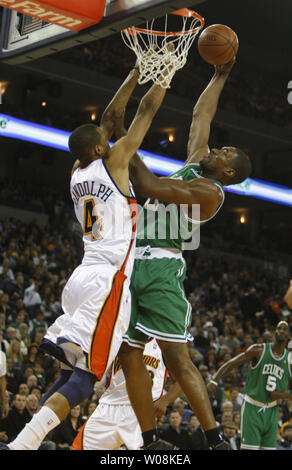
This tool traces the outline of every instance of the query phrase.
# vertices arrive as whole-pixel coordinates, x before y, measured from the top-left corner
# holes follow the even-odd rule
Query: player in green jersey
[[[187,330],[191,320],[191,309],[184,292],[185,262],[182,255],[187,237],[191,237],[201,225],[211,219],[217,213],[224,201],[223,186],[242,182],[249,176],[251,169],[250,160],[242,151],[234,147],[227,147],[209,150],[208,144],[211,124],[216,111],[219,98],[234,62],[227,65],[215,67],[214,75],[194,107],[187,149],[187,159],[183,168],[169,178],[157,178],[135,154],[130,164],[130,175],[136,192],[141,196],[151,198],[145,205],[138,219],[137,238],[137,254],[133,271],[131,288],[132,302],[131,323],[120,351],[119,356],[127,382],[127,390],[139,422],[150,434],[154,432],[155,423],[151,400],[150,383],[146,385],[146,371],[143,362],[143,347],[150,337],[156,338],[162,351],[169,371],[180,385],[202,426],[211,447],[216,447],[221,441],[205,385],[199,372],[190,359],[187,342],[190,338]],[[158,233],[161,226],[161,218],[155,216],[157,206],[165,206],[165,202],[173,204],[163,221],[163,230],[166,230],[166,236],[161,238]],[[151,223],[139,224],[147,211],[154,214]],[[192,217],[192,205],[200,205],[200,213]],[[178,228],[177,236],[171,236],[169,230]],[[143,432],[144,443],[148,441],[148,434]],[[179,227],[175,227],[177,221],[183,222]],[[148,228],[153,236],[147,237]]]
[[[276,449],[278,425],[278,404],[277,400],[282,399],[292,400],[292,393],[286,392],[287,386],[292,386],[291,377],[291,361],[290,354],[286,348],[287,343],[290,338],[290,332],[288,323],[284,321],[280,321],[277,325],[275,331],[275,337],[272,343],[255,344],[250,346],[245,352],[239,354],[221,366],[207,386],[209,392],[214,395],[220,379],[229,374],[231,370],[237,368],[250,361],[251,365],[244,388],[245,395],[241,410],[241,449],[256,450],[271,450]]]

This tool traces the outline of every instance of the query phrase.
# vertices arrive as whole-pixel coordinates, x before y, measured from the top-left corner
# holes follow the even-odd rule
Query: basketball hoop
[[[168,15],[165,16],[164,30],[154,30],[154,19],[146,23],[146,28],[132,26],[121,31],[122,38],[126,45],[135,52],[140,74],[138,84],[144,84],[151,80],[155,83],[165,88],[169,88],[172,79],[176,71],[184,66],[186,62],[189,49],[193,43],[195,38],[204,25],[204,18],[194,11],[185,8],[173,12],[170,14],[180,16],[182,21],[182,27],[180,31],[167,31],[168,25]]]

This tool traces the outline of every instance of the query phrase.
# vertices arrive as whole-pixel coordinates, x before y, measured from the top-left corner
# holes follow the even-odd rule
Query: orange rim
[[[127,31],[130,34],[134,34],[134,32],[138,32],[144,34],[149,34],[159,36],[175,36],[186,35],[195,33],[199,30],[204,26],[204,18],[196,12],[192,10],[186,9],[188,8],[184,8],[170,13],[172,14],[188,18],[193,17],[197,18],[201,24],[197,27],[191,30],[184,31],[168,32],[163,31],[151,30],[134,26],[124,29],[123,32]]]

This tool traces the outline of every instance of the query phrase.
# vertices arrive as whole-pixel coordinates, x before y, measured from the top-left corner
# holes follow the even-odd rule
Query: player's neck
[[[211,171],[206,170],[202,170],[201,172],[201,176],[205,178],[212,179],[213,179],[220,182],[222,185],[225,184],[221,181],[220,177]]]
[[[281,357],[284,353],[285,349],[285,344],[274,342],[276,343],[272,343],[271,348],[272,352],[277,356]]]

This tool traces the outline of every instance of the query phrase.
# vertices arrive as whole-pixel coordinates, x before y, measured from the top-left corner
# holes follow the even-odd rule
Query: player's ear
[[[94,152],[96,156],[100,156],[102,155],[104,150],[102,145],[100,144],[96,145],[95,144],[94,151]]]
[[[227,168],[224,168],[223,172],[224,176],[228,177],[230,180],[234,177],[236,172],[235,169],[234,169],[230,167],[225,167]]]

